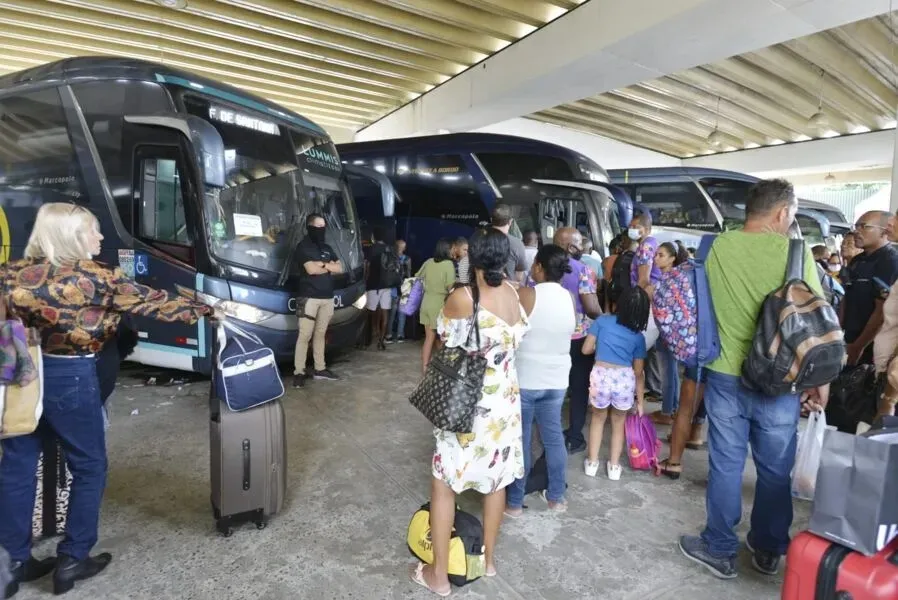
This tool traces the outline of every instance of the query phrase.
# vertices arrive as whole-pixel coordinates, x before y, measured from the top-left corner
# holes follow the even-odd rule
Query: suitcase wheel
[[[216,523],[216,527],[219,534],[226,538],[231,537],[233,533],[233,529],[231,528],[229,519],[219,519]]]
[[[266,528],[267,526],[267,522],[265,521],[260,521],[256,523],[256,527],[258,530],[262,530]]]

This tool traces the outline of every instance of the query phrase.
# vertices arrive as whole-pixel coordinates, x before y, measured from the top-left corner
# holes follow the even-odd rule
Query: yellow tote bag
[[[38,373],[38,377],[28,385],[22,386],[11,384],[6,385],[0,384],[0,439],[30,434],[36,430],[43,411],[43,368],[39,337],[34,330],[29,330],[28,349]]]

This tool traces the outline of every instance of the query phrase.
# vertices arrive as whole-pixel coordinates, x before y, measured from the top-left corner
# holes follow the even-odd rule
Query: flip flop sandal
[[[443,592],[435,590],[428,585],[423,574],[423,569],[426,565],[422,562],[419,562],[414,573],[410,577],[413,582],[435,594],[441,597],[448,597],[451,593],[451,588]]]
[[[656,475],[663,475],[672,480],[678,480],[683,472],[681,471],[675,471],[670,469],[670,467],[681,467],[681,463],[673,463],[668,460],[670,459],[665,459],[658,464],[656,468],[657,472]]]
[[[692,450],[700,450],[706,447],[705,442],[698,442],[688,441],[685,443],[685,447]]]

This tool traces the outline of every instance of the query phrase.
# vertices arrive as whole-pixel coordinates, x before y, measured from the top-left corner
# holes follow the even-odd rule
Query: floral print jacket
[[[212,314],[212,309],[169,292],[154,289],[134,282],[119,269],[113,270],[97,262],[86,260],[69,265],[57,267],[44,260],[24,259],[0,266],[0,292],[9,299],[9,310],[27,326],[40,330],[43,351],[48,354],[61,355],[81,355],[99,352],[107,340],[116,333],[122,312],[168,322],[181,321],[194,324],[199,318]]]

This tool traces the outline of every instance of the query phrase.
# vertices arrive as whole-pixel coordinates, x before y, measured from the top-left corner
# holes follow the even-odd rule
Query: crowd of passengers
[[[605,260],[589,248],[578,229],[564,228],[542,243],[532,231],[520,238],[510,235],[511,210],[502,204],[494,208],[491,227],[477,232],[470,240],[440,241],[434,256],[414,272],[425,284],[419,320],[428,333],[421,353],[425,370],[437,343],[482,351],[490,361],[471,434],[437,431],[432,466],[431,519],[434,563],[414,566],[412,579],[443,597],[450,592],[447,568],[456,494],[473,489],[483,494],[486,574],[496,575],[496,543],[502,518],[522,518],[533,426],[538,426],[547,461],[548,487],[541,495],[550,511],[564,512],[567,508],[565,472],[568,456],[584,452],[585,476],[596,477],[603,463],[609,481],[621,479],[625,416],[633,409],[641,414],[651,390],[663,399],[655,420],[672,423],[669,454],[658,471],[674,480],[681,474],[684,448],[702,446],[702,420],[707,420],[709,460],[706,527],[698,534],[679,538],[681,552],[723,578],[735,578],[743,469],[750,443],[758,473],[749,535],[745,541],[757,570],[773,576],[788,545],[792,513],[790,482],[800,412],[824,409],[828,398],[827,386],[798,396],[767,398],[742,386],[739,377],[763,298],[783,282],[790,229],[798,206],[791,185],[784,180],[759,181],[747,195],[745,228],[718,236],[706,265],[722,343],[722,355],[701,374],[681,369],[659,338],[652,314],[652,299],[689,256],[679,243],[657,244],[648,214],[638,214]],[[109,553],[89,554],[96,543],[107,468],[103,403],[111,393],[119,361],[123,318],[136,315],[169,322],[216,318],[212,308],[175,294],[149,288],[96,261],[103,238],[95,215],[76,204],[52,203],[41,206],[22,259],[0,266],[0,293],[14,315],[41,332],[44,361],[44,413],[37,433],[0,441],[0,546],[11,557],[13,578],[4,591],[7,599],[17,594],[20,584],[52,574],[54,593],[64,593],[103,570],[113,558]],[[871,361],[881,373],[898,346],[898,293],[890,293],[898,278],[898,253],[889,241],[898,234],[894,216],[876,211],[863,214],[837,254],[818,248],[807,252],[805,280],[819,294],[838,302],[851,365]],[[72,478],[65,533],[54,557],[38,561],[31,552],[37,469],[44,434],[59,437]],[[323,239],[324,220],[309,214],[301,258],[307,275],[300,289],[315,302],[309,311],[332,312],[330,277],[341,268]],[[329,318],[318,322],[307,312],[300,315],[295,386],[304,384],[309,346],[313,346],[315,379],[336,379],[324,362],[324,336]],[[376,332],[382,342],[394,332],[397,293],[373,288],[368,309],[387,313]],[[879,414],[892,414],[896,395],[889,389],[880,402]],[[476,295],[478,299],[479,347],[469,335]],[[604,425],[611,420],[611,439],[607,456],[601,456]],[[562,426],[562,405],[569,398],[567,429]],[[412,274],[410,261],[402,259],[404,275]],[[404,243],[396,243],[397,254],[404,257]]]
[[[750,446],[757,473],[749,532],[744,541],[756,571],[774,576],[787,549],[793,516],[791,482],[800,416],[827,407],[829,385],[794,395],[767,397],[742,385],[740,377],[764,298],[784,283],[790,235],[798,206],[792,185],[780,179],[757,182],[747,194],[745,227],[718,235],[705,264],[722,346],[721,356],[703,371],[678,364],[653,323],[652,302],[694,252],[677,242],[659,244],[653,236],[650,214],[638,214],[604,260],[590,249],[578,230],[564,227],[540,245],[537,234],[525,232],[523,243],[509,233],[511,215],[508,206],[496,206],[491,227],[453,244],[441,240],[435,256],[420,269],[432,304],[420,321],[430,332],[422,354],[425,370],[435,342],[477,350],[468,335],[474,312],[472,288],[479,290],[478,321],[482,336],[479,348],[496,367],[486,379],[471,434],[458,434],[435,430],[436,446],[432,462],[431,520],[434,562],[414,565],[410,574],[414,582],[441,596],[449,596],[448,561],[456,495],[472,489],[482,493],[486,576],[496,575],[496,543],[503,518],[526,518],[523,508],[526,481],[532,465],[531,443],[534,424],[545,450],[549,486],[540,495],[549,511],[566,511],[566,467],[570,456],[586,452],[582,465],[587,477],[597,477],[601,469],[612,482],[623,477],[624,420],[631,410],[643,415],[649,393],[659,396],[663,406],[651,416],[658,424],[670,424],[669,455],[658,465],[658,474],[677,480],[682,472],[685,449],[703,447],[702,425],[707,422],[709,468],[706,495],[707,525],[696,535],[682,535],[677,542],[682,554],[724,580],[736,578],[737,524],[741,521],[743,472]],[[806,248],[804,279],[817,294],[837,306],[848,347],[848,364],[873,363],[881,374],[898,346],[898,291],[890,294],[898,279],[898,250],[890,243],[898,237],[898,220],[887,212],[873,211],[861,216],[836,253],[824,247]],[[888,388],[879,401],[878,414],[892,415],[898,394]],[[604,457],[602,441],[607,420],[611,422],[610,444]],[[566,396],[569,400],[566,429],[561,415]],[[620,286],[621,265],[629,284]]]

